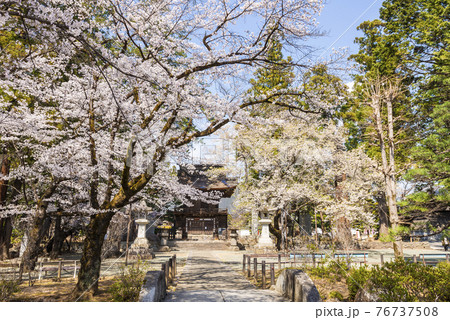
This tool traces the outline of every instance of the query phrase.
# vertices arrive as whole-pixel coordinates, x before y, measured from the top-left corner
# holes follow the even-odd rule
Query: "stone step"
[[[230,246],[228,241],[218,240],[213,240],[207,241],[203,240],[195,241],[191,241],[176,240],[168,242],[170,247],[184,249],[208,250],[230,250]]]

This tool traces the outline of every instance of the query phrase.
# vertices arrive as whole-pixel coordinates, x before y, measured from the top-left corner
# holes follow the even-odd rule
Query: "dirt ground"
[[[323,278],[311,277],[318,290],[321,297],[324,302],[347,301],[348,301],[349,292],[347,285],[345,281],[334,281],[329,279]],[[331,292],[337,292],[341,294],[343,299],[338,299],[332,296]]]
[[[30,286],[27,282],[20,285],[20,292],[14,294],[10,301],[21,302],[65,302],[70,301],[69,298],[70,293],[75,285],[75,279],[63,279],[59,282],[51,280],[34,281],[34,285]],[[99,282],[99,294],[87,301],[97,302],[105,302],[112,301],[111,295],[108,292],[108,288],[114,283],[114,277],[102,277]]]

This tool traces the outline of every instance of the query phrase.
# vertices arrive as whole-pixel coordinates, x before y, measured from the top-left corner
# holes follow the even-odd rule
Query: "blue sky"
[[[308,45],[320,48],[326,49],[333,44],[332,48],[348,47],[350,54],[357,52],[358,46],[353,43],[355,37],[362,36],[362,32],[356,30],[357,26],[364,21],[378,18],[381,5],[384,0],[328,0],[318,19],[320,29],[327,32],[327,36],[321,37],[308,41]],[[345,33],[334,45],[333,42],[339,38],[345,32]],[[330,48],[324,56],[331,53],[331,48]],[[350,27],[346,33],[345,31]]]
[[[323,31],[327,32],[326,36],[315,38],[317,39],[309,39],[306,44],[315,48],[324,50],[316,52],[318,56],[322,54],[324,59],[332,53],[332,48],[336,49],[346,47],[348,48],[348,54],[358,53],[358,46],[353,42],[356,37],[362,36],[362,32],[356,30],[357,26],[364,21],[376,19],[379,17],[379,10],[382,4],[383,0],[327,0],[325,6],[317,20],[319,24],[318,27]],[[216,151],[220,151],[216,149],[224,143],[217,135],[214,135],[202,140],[202,143],[197,142],[192,153],[192,157],[195,162],[202,160],[210,161]],[[340,74],[347,83],[352,80],[345,74]],[[287,53],[288,56],[293,53]]]

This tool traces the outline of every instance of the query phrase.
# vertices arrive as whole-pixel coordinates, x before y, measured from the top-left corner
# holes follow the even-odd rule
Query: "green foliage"
[[[19,287],[20,283],[19,281],[14,279],[12,280],[0,279],[0,301],[2,302],[9,301],[13,294],[20,291]]]
[[[282,44],[279,39],[276,37],[270,41],[270,47],[266,56],[267,61],[263,67],[257,69],[257,70],[254,74],[255,78],[250,80],[251,87],[248,92],[255,97],[259,97],[263,95],[267,95],[282,90],[288,89],[294,79],[294,75],[291,63],[292,61],[291,56],[284,60],[282,50]],[[270,117],[271,114],[275,113],[274,106],[270,103],[268,103],[251,110],[251,115],[254,116]]]
[[[140,291],[143,284],[144,279],[145,275],[145,269],[144,265],[140,262],[137,264],[129,267],[125,267],[121,276],[117,278],[113,285],[110,287],[109,291],[112,296],[112,300],[116,302],[133,302],[138,301]]]
[[[448,174],[450,170],[450,115],[448,111],[450,107],[449,99],[450,53],[450,21],[444,18],[450,15],[449,1],[425,0],[385,0],[379,13],[380,17],[385,23],[384,33],[391,37],[395,36],[396,40],[394,44],[404,51],[402,67],[412,71],[416,92],[414,101],[417,117],[421,117],[420,134],[420,139],[415,147],[411,149],[411,154],[414,165],[405,178],[416,183],[416,191],[409,196],[403,210],[408,215],[420,214],[431,211],[437,211],[450,205],[450,180]]]
[[[359,289],[364,287],[364,286],[369,279],[371,275],[371,270],[366,266],[362,266],[358,268],[351,268],[349,271],[346,281],[348,287],[349,293],[349,297],[350,301],[353,301]]]
[[[24,230],[16,228],[13,228],[11,238],[11,244],[15,245],[20,244],[24,235]]]
[[[379,239],[380,241],[385,242],[393,242],[399,237],[405,236],[410,234],[410,230],[408,227],[404,226],[398,226],[394,228],[389,228],[388,234],[380,234]]]
[[[336,291],[331,291],[329,294],[329,298],[334,298],[340,301],[343,301],[344,299],[343,295],[340,292]]]
[[[308,243],[307,246],[308,251],[312,252],[314,253],[319,251],[319,250],[318,246],[314,243]]]
[[[401,259],[391,262],[386,263],[382,266],[366,266],[347,268],[344,258],[335,262],[331,261],[318,267],[308,269],[308,274],[313,277],[317,277],[334,281],[344,278],[347,284],[349,292],[349,300],[353,301],[358,291],[362,288],[371,291],[379,296],[380,300],[386,302],[413,302],[417,301],[430,302],[450,302],[450,296],[450,263],[442,262],[435,267],[412,263]],[[342,300],[337,294],[330,293],[330,296]]]
[[[376,291],[382,301],[389,302],[427,302],[450,301],[450,282],[447,280],[450,279],[450,264],[445,262],[439,264],[435,267],[411,263],[399,259],[393,262],[386,263],[381,267],[376,265],[372,270],[370,276],[370,280],[373,286],[371,290]]]
[[[450,228],[445,229],[441,234],[443,238],[444,237],[450,238]]]
[[[370,109],[364,101],[362,93],[364,80],[376,76],[398,78],[402,85],[402,95],[397,98],[394,105],[395,159],[398,171],[407,172],[403,178],[413,183],[415,188],[400,205],[400,213],[412,221],[415,216],[422,217],[430,213],[441,211],[450,205],[450,179],[448,175],[450,168],[450,112],[449,92],[450,66],[450,20],[443,18],[450,15],[449,1],[427,0],[385,0],[382,5],[379,19],[363,22],[358,28],[364,35],[354,40],[360,47],[359,53],[349,57],[359,65],[362,75],[355,75],[354,99],[340,109],[340,115],[349,131],[350,137],[346,144],[348,148],[354,148],[361,144],[365,146],[369,156],[378,160],[380,156],[370,118]]]
[[[347,262],[345,258],[339,257],[335,259],[326,259],[318,266],[314,268],[309,268],[308,273],[312,276],[340,281],[342,279],[347,277],[347,273],[348,269]]]

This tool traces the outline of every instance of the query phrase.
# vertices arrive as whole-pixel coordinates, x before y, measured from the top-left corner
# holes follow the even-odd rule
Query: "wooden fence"
[[[173,256],[166,261],[166,262],[161,264],[161,269],[164,273],[164,276],[166,284],[166,289],[169,285],[170,284],[174,284],[175,282],[177,270],[177,262],[176,255],[173,255]]]
[[[292,253],[264,254],[244,254],[242,262],[242,272],[249,278],[253,277],[256,281],[260,278],[262,282],[262,288],[266,289],[267,276],[266,272],[268,267],[270,280],[270,285],[275,285],[275,269],[280,270],[289,267],[296,267],[300,265],[310,265],[314,267],[327,262],[330,259],[344,259],[349,267],[353,264],[360,265],[375,264],[384,265],[384,254],[379,254],[379,262],[375,262],[369,263],[369,252],[334,253],[329,255],[322,253],[294,252]],[[431,266],[443,261],[449,262],[450,254],[419,254],[417,258],[416,254],[410,258],[405,258],[405,260],[415,263],[422,263]]]
[[[29,281],[39,281],[43,279],[57,279],[58,281],[62,278],[76,278],[80,267],[80,260],[63,260],[61,259],[57,261],[38,261],[36,269],[21,276]],[[0,263],[0,278],[18,279],[19,277],[20,263]],[[161,270],[165,271],[166,284],[172,283],[174,281],[176,274],[176,255],[174,255],[161,265]],[[114,265],[119,269],[127,265],[125,262],[114,262]],[[102,264],[102,268],[110,269],[110,267],[106,264]]]

